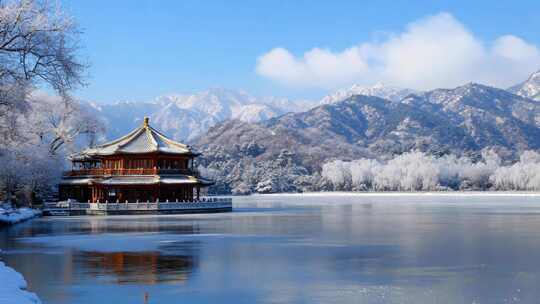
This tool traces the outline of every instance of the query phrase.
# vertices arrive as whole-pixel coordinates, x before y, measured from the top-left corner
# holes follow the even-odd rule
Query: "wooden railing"
[[[117,169],[97,168],[92,169],[85,169],[73,170],[64,172],[64,176],[96,176],[119,175],[145,175],[168,174],[178,174],[193,175],[198,176],[198,170],[182,169],[171,169],[149,168],[125,169]]]
[[[216,208],[232,208],[232,197],[200,197],[202,198],[186,201],[177,200],[171,201],[161,201],[149,202],[151,201],[130,203],[124,202],[108,202],[84,203],[71,200],[52,203],[45,203],[43,206],[43,211],[65,211],[74,210],[72,211],[83,210],[178,210],[185,209]]]

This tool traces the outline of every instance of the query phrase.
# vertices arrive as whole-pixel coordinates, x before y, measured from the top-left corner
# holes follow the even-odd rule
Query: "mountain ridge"
[[[494,150],[505,159],[515,159],[520,152],[540,149],[540,102],[511,93],[505,90],[475,83],[470,83],[451,89],[438,89],[409,95],[398,101],[385,99],[374,96],[354,95],[342,101],[318,106],[303,112],[287,113],[258,123],[248,123],[235,120],[218,124],[193,143],[203,151],[201,162],[202,170],[218,171],[216,178],[221,181],[215,188],[222,192],[258,191],[259,183],[275,185],[274,191],[301,191],[315,182],[323,164],[334,159],[349,160],[361,158],[370,158],[384,160],[409,151],[420,151],[436,155],[450,154],[478,158],[487,149]],[[278,182],[284,173],[291,175],[286,179],[290,187]],[[303,175],[297,172],[309,172]]]
[[[204,91],[189,95],[172,94],[159,96],[150,101],[142,102],[121,101],[108,104],[87,103],[86,105],[92,113],[103,120],[107,130],[106,138],[111,139],[121,136],[139,125],[145,116],[149,116],[155,126],[176,140],[189,142],[194,138],[204,133],[210,127],[222,121],[229,119],[238,119],[250,122],[257,122],[281,115],[291,111],[301,111],[310,107],[310,103],[306,101],[292,101],[284,98],[268,97],[255,97],[242,90],[233,90],[222,88],[212,88]]]
[[[371,86],[364,86],[357,84],[352,85],[349,89],[342,89],[335,92],[322,98],[319,102],[320,105],[325,104],[330,104],[338,102],[346,99],[354,95],[374,96],[393,101],[398,101],[411,94],[417,93],[418,91],[412,89],[404,88],[400,88],[392,86],[388,86],[382,83],[383,82],[379,82]]]
[[[540,70],[539,70],[529,76],[528,79],[523,82],[508,88],[508,91],[521,96],[537,100],[540,100]]]

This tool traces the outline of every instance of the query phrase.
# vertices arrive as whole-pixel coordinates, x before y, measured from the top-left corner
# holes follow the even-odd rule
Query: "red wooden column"
[[[152,196],[152,202],[156,202],[157,199],[159,199],[159,192],[158,185],[153,185],[152,188],[153,195]]]
[[[122,188],[124,187],[119,187],[117,190],[117,197],[116,195],[117,200],[121,203],[123,202],[125,198],[124,193],[125,189]]]

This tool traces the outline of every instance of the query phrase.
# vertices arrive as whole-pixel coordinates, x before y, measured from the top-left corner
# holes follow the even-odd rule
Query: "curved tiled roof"
[[[62,185],[87,185],[95,183],[105,185],[131,185],[164,184],[174,185],[181,184],[198,184],[204,186],[208,186],[214,183],[211,181],[200,177],[185,175],[176,175],[164,176],[156,175],[138,176],[132,175],[130,176],[117,176],[99,177],[91,178],[87,177],[79,178],[65,178],[59,183]]]
[[[120,138],[101,145],[85,149],[80,154],[73,156],[76,158],[81,157],[104,156],[118,154],[137,154],[159,152],[171,154],[199,154],[192,150],[190,146],[172,140],[150,126],[148,118],[145,118],[142,126],[134,130],[128,134]]]

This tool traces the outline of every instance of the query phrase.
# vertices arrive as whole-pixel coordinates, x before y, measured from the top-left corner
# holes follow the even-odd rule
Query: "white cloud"
[[[364,42],[340,52],[317,48],[308,51],[301,57],[296,57],[284,48],[275,48],[258,58],[256,70],[260,75],[289,86],[323,88],[333,88],[354,83],[369,85],[379,81],[393,85],[418,89],[430,89],[438,87],[452,87],[473,81],[501,87],[506,87],[524,79],[532,72],[540,68],[540,52],[538,47],[512,35],[506,35],[487,43],[476,37],[462,24],[448,13],[440,13],[409,24],[402,33],[391,35],[382,42]]]
[[[257,72],[270,78],[286,84],[301,86],[325,87],[338,85],[363,76],[369,69],[368,65],[360,55],[358,47],[354,47],[339,53],[332,53],[331,51],[317,48],[311,50],[305,53],[302,60],[296,59],[290,52],[283,48],[276,48],[260,57],[257,67]]]

